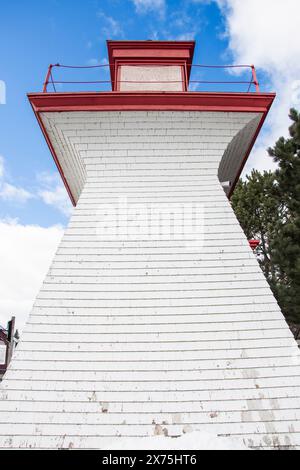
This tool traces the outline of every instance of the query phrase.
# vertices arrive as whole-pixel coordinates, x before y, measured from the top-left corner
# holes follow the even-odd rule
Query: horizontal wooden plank
[[[28,325],[22,336],[22,340],[35,342],[39,341],[62,342],[78,342],[79,344],[88,342],[92,343],[107,342],[105,343],[134,342],[151,342],[155,343],[186,342],[205,341],[204,337],[208,338],[214,334],[216,342],[227,336],[223,333],[233,331],[237,333],[244,329],[240,327],[231,328],[230,324],[224,328],[216,324],[193,327],[182,328],[182,324],[169,332],[167,328],[160,330],[159,326],[153,327],[137,325],[134,328],[129,325],[123,327],[121,326],[113,328],[106,327],[106,331],[100,325],[87,325],[83,322],[82,328],[78,327],[75,334],[75,324],[71,334],[68,327],[52,325],[50,333],[45,325]],[[290,344],[293,348],[296,344],[290,337]],[[233,333],[231,337],[238,336]],[[126,338],[121,336],[126,333]],[[204,336],[204,332],[209,333]],[[127,330],[123,332],[122,329]]]
[[[139,152],[135,155],[133,155],[126,150],[121,150],[118,152],[109,151],[109,156],[106,152],[104,147],[101,151],[89,149],[85,150],[80,149],[80,153],[84,160],[85,165],[91,166],[98,165],[107,165],[107,169],[112,165],[121,165],[127,166],[131,165],[139,168],[140,165],[158,165],[162,162],[164,166],[169,165],[171,169],[179,164],[183,166],[187,166],[201,163],[202,165],[207,164],[210,166],[219,162],[220,156],[220,150],[215,151],[210,149],[193,149],[193,152],[186,153],[186,150],[176,151],[176,155],[171,150],[167,152],[162,152],[157,151],[156,154],[145,154],[143,151]]]
[[[206,144],[207,143],[212,145],[217,144],[221,144],[230,142],[234,133],[230,132],[219,133],[215,132],[212,136],[209,132],[202,132],[196,133],[195,131],[184,134],[178,134],[174,131],[173,134],[167,133],[163,135],[159,133],[154,134],[150,132],[136,132],[133,134],[126,132],[123,133],[119,132],[116,136],[114,133],[108,132],[99,133],[98,129],[81,129],[80,127],[76,129],[76,136],[85,138],[89,142],[93,142],[93,140],[105,148],[107,145],[111,146],[114,144],[124,144],[123,146],[129,143],[135,143],[138,149],[140,144],[169,144],[180,143],[178,144],[186,143],[188,147],[192,143]],[[63,134],[66,136],[69,135],[67,129]]]
[[[292,387],[274,388],[270,388],[262,390],[254,388],[249,389],[229,390],[187,391],[168,392],[160,391],[156,391],[147,392],[141,391],[131,392],[105,391],[89,390],[88,392],[72,391],[19,390],[0,390],[0,398],[4,400],[9,393],[9,400],[43,400],[65,402],[71,402],[82,401],[86,402],[90,401],[110,403],[117,402],[123,403],[127,402],[136,403],[143,402],[145,409],[148,407],[148,402],[153,402],[158,401],[162,404],[165,402],[180,402],[180,403],[192,401],[231,399],[244,400],[253,399],[257,400],[260,398],[270,399],[295,397],[299,397],[299,387]]]
[[[157,233],[160,234],[170,233],[166,232],[166,224],[173,219],[177,229],[176,233],[179,237],[180,232],[179,229],[183,227],[186,231],[183,234],[182,240],[186,239],[190,233],[190,238],[194,238],[196,227],[202,227],[205,233],[216,234],[221,232],[233,234],[234,233],[243,233],[239,225],[235,223],[227,223],[228,219],[223,225],[222,221],[214,221],[206,224],[202,214],[205,208],[189,205],[186,210],[189,211],[194,211],[193,215],[193,219],[189,220],[191,212],[186,212],[185,221],[182,215],[182,211],[185,207],[181,207],[181,212],[178,217],[171,214],[171,210],[159,220],[159,214],[155,207],[156,213],[155,217],[144,216],[139,219],[139,213],[136,217],[136,210],[140,211],[145,209],[146,216],[146,207],[140,205],[136,208],[131,209],[130,206],[131,201],[127,201],[129,205],[128,212],[126,211],[122,214],[118,213],[120,201],[118,199],[106,201],[101,198],[98,209],[101,210],[101,204],[103,207],[103,214],[106,219],[107,226],[121,227],[124,228],[117,233],[122,234],[128,234],[124,229],[128,230],[127,226],[131,227],[138,223],[147,222],[147,232],[140,232],[147,236],[150,227],[162,226],[165,229]],[[100,213],[97,225],[88,227],[75,227],[69,226],[66,233],[71,233],[84,234],[89,232],[94,233],[96,227],[100,228],[102,219]],[[174,236],[171,231],[170,240],[174,240]],[[92,204],[97,203],[96,199]],[[91,232],[90,227],[94,229]],[[119,222],[119,218],[123,219]]]
[[[38,334],[43,335],[52,333],[51,342],[62,342],[65,340],[69,342],[76,342],[80,332],[82,336],[80,344],[87,343],[99,342],[99,335],[101,335],[101,342],[106,343],[118,343],[122,342],[127,343],[174,343],[199,342],[208,340],[212,338],[216,341],[228,341],[228,337],[233,341],[243,336],[260,336],[257,332],[259,325],[247,329],[247,325],[241,322],[239,325],[229,323],[223,326],[217,323],[191,325],[184,328],[180,325],[174,326],[172,330],[155,325],[143,325],[137,324],[134,328],[129,324],[118,324],[113,328],[108,324],[105,328],[100,324],[90,324],[82,320],[82,325],[75,323],[71,333],[68,325],[52,324],[50,329],[42,324],[33,323],[28,325],[21,340],[35,342],[46,341],[45,336],[39,338]],[[122,333],[127,333],[127,337],[121,338]],[[270,322],[269,326],[272,332],[273,325]],[[294,340],[289,344],[294,345]],[[290,339],[290,335],[286,329],[288,336]],[[267,327],[264,331],[268,331]],[[241,333],[245,331],[244,335]]]
[[[101,170],[110,171],[124,169],[125,171],[136,170],[144,170],[151,169],[160,171],[162,169],[191,169],[196,170],[203,169],[204,171],[218,168],[218,164],[222,155],[221,151],[214,156],[210,156],[210,158],[194,158],[189,157],[181,158],[176,158],[176,156],[170,157],[164,157],[153,159],[153,157],[144,159],[138,158],[125,158],[105,159],[104,161],[97,155],[97,151],[83,151],[82,154],[86,157],[84,160],[89,172]],[[92,156],[98,159],[91,158]],[[111,144],[109,148],[113,147]]]
[[[146,173],[138,180],[132,175],[124,175],[124,174],[108,176],[104,174],[95,176],[91,175],[88,175],[86,182],[92,184],[102,185],[102,183],[109,183],[110,185],[121,184],[121,185],[125,183],[130,186],[134,187],[135,184],[139,185],[143,184],[158,183],[164,183],[168,184],[173,183],[180,183],[186,185],[190,184],[201,181],[199,182],[211,183],[217,185],[219,181],[216,174],[205,174],[201,175],[197,174],[192,174],[184,175],[180,173],[176,173],[167,176],[158,174],[156,175],[150,175]]]
[[[97,241],[99,242],[112,241],[112,237],[111,234],[105,237],[98,233],[80,234],[68,233],[68,232],[64,234],[62,241],[67,241],[71,243],[75,242],[93,242]],[[120,243],[130,241],[134,241],[138,242],[146,240],[147,241],[169,241],[171,240],[174,244],[174,236],[171,234],[160,234],[159,237],[154,235],[153,233],[150,239],[149,235],[143,237],[139,233],[137,237],[128,237],[127,232],[125,237],[118,236],[117,241]],[[204,246],[210,246],[206,243],[209,241],[218,241],[219,247],[223,239],[228,240],[241,240],[241,232],[231,233],[233,232],[223,233],[215,233],[205,232],[205,241]],[[195,240],[195,236],[187,237],[183,239],[178,234],[178,240],[184,240],[187,242],[190,240]],[[212,246],[218,246],[216,243]],[[200,247],[197,247],[198,252]],[[252,260],[255,260],[254,255]]]
[[[147,181],[140,182],[135,180],[127,182],[125,181],[120,181],[120,183],[105,178],[98,181],[93,181],[87,180],[83,189],[82,194],[88,194],[100,191],[115,192],[115,191],[122,192],[124,189],[133,193],[140,193],[158,191],[167,192],[171,189],[182,191],[209,191],[213,187],[216,191],[215,187],[219,184],[217,177],[203,180],[186,180],[152,181]],[[227,207],[227,211],[229,211],[230,207]]]
[[[39,314],[34,313],[30,315],[28,324],[45,324],[80,325],[84,324],[93,325],[156,325],[160,325],[205,324],[209,330],[211,324],[215,325],[217,323],[219,326],[219,331],[228,332],[232,331],[231,338],[254,337],[275,337],[279,336],[290,337],[291,333],[282,319],[280,311],[268,314],[268,320],[263,320],[263,314],[246,312],[230,314],[231,313],[208,315],[199,313],[191,315],[186,314],[168,315],[139,315],[135,312],[132,316],[120,315],[115,316],[113,312],[104,312],[95,315],[65,314],[62,312],[55,314],[52,311]],[[214,340],[215,336],[211,333]]]
[[[90,437],[82,436],[78,437],[74,436],[28,436],[21,435],[19,436],[9,436],[0,438],[0,444],[2,448],[19,449],[34,449],[38,450],[53,449],[81,449],[108,450],[124,448],[127,449],[132,446],[132,438],[114,436],[108,437]],[[243,447],[245,445],[255,449],[286,449],[295,448],[300,445],[300,433],[290,433],[287,437],[286,433],[278,434],[268,434],[264,435],[248,434],[244,440],[239,434],[235,439],[237,448],[239,444]],[[174,437],[168,437],[162,436],[154,442],[143,439],[139,444],[144,448],[150,450],[154,448],[163,450],[167,448],[180,450],[182,445],[180,440],[174,442]],[[232,438],[225,435],[222,440],[228,440],[228,448],[232,447]],[[193,445],[191,440],[191,446],[187,450],[199,449],[200,444]]]
[[[132,342],[129,338],[125,338],[121,341],[111,343],[107,341],[99,343],[92,341],[91,343],[85,342],[78,343],[71,341],[66,343],[62,342],[44,342],[42,337],[39,341],[34,342],[23,340],[19,346],[18,351],[72,351],[78,352],[83,351],[97,352],[102,351],[154,351],[191,351],[205,349],[211,349],[214,345],[216,350],[223,350],[229,342],[232,349],[244,348],[244,344],[251,348],[259,347],[263,341],[266,341],[266,348],[271,347],[268,340],[272,339],[276,347],[284,345],[282,340],[285,339],[286,343],[290,346],[292,338],[288,337],[288,331],[284,337],[283,334],[277,337],[275,332],[273,338],[267,337],[264,339],[255,339],[256,331],[252,331],[252,338],[241,340],[234,339],[234,335],[226,334],[222,332],[223,334],[218,333],[215,335],[223,338],[213,342],[213,338],[209,344],[209,338],[213,336],[214,332],[202,334],[205,337],[198,340],[184,341],[171,341],[167,342],[157,341],[140,341]]]
[[[150,425],[154,423],[167,423],[166,426],[174,424],[180,424],[184,425],[220,423],[220,424],[233,423],[239,424],[243,419],[243,423],[262,423],[274,423],[276,429],[277,422],[284,422],[290,420],[300,421],[300,409],[296,410],[278,410],[274,414],[272,410],[268,411],[246,411],[242,412],[242,417],[240,412],[231,412],[209,413],[205,412],[193,413],[182,413],[180,417],[178,413],[174,415],[165,413],[156,414],[144,413],[121,413],[117,414],[113,413],[91,413],[87,414],[81,413],[61,413],[33,412],[32,414],[24,412],[0,412],[0,421],[5,423],[20,422],[24,424],[43,424],[50,423],[74,425],[99,425],[100,428],[103,425],[131,425]]]
[[[140,361],[144,363],[155,362],[160,362],[162,365],[164,362],[177,363],[186,362],[190,361],[195,362],[208,359],[231,359],[248,358],[281,357],[288,354],[292,355],[297,353],[297,344],[289,346],[290,340],[286,341],[282,340],[270,341],[266,340],[266,346],[263,346],[263,340],[260,346],[253,346],[250,344],[243,346],[236,345],[236,349],[230,342],[224,344],[219,348],[212,342],[205,349],[202,344],[198,349],[190,350],[185,350],[183,346],[180,350],[174,350],[170,348],[167,350],[158,350],[154,347],[152,348],[134,351],[85,351],[83,347],[78,351],[60,351],[58,346],[51,351],[15,351],[14,358],[15,361],[39,361],[44,362],[55,361],[60,362],[69,361],[85,363],[87,361],[98,363],[102,361],[106,363],[113,362],[117,364],[124,363],[131,364],[134,369],[134,363]]]
[[[126,269],[126,266],[121,269],[112,269],[111,271],[107,269],[87,268],[83,269],[68,267],[64,268],[50,267],[46,280],[51,279],[68,278],[71,283],[73,278],[108,278],[119,278],[121,283],[122,278],[139,278],[145,276],[149,276],[155,279],[159,278],[170,279],[184,278],[186,279],[205,275],[208,280],[212,277],[216,276],[221,279],[226,278],[242,278],[248,276],[252,279],[254,274],[258,277],[263,275],[257,268],[257,264],[252,262],[245,265],[241,260],[240,265],[226,265],[206,267],[174,268],[162,268],[156,269],[150,268],[136,268]]]
[[[118,425],[99,425],[77,424],[75,430],[73,425],[68,424],[46,423],[38,425],[30,423],[25,424],[18,423],[18,433],[25,435],[55,436],[59,435],[76,436],[80,435],[91,436],[106,436],[118,434],[124,436],[155,435],[155,424],[135,425],[122,424]],[[211,432],[213,427],[214,432],[218,433],[231,434],[235,435],[239,433],[248,434],[248,433],[265,434],[269,432],[266,424],[262,423],[229,423],[225,424],[212,422],[201,426],[203,432]],[[280,432],[289,433],[289,422],[279,421],[272,424],[273,433]],[[182,435],[184,424],[166,424],[169,435]],[[14,424],[8,423],[5,427],[5,431],[0,428],[0,435],[5,436],[15,433]],[[293,426],[294,432],[300,432],[300,422],[294,421]],[[197,422],[192,424],[198,424]]]
[[[194,290],[181,287],[181,290],[163,290],[162,288],[142,291],[137,289],[129,291],[112,291],[105,290],[100,292],[95,291],[81,292],[75,290],[71,292],[65,290],[61,292],[55,291],[48,292],[44,289],[41,290],[36,299],[60,299],[67,300],[67,299],[84,301],[107,300],[152,300],[161,300],[172,299],[173,301],[177,299],[199,299],[203,298],[207,300],[210,299],[231,297],[234,295],[241,297],[260,295],[270,295],[270,289],[266,285],[257,289],[249,288],[234,289],[226,288],[222,290],[213,289],[204,291],[197,289]]]
[[[97,135],[97,131],[93,130],[84,130],[81,132],[76,130],[76,137],[71,139],[76,143],[76,138],[81,143],[85,143],[89,142],[90,146],[87,152],[97,152],[96,145],[101,145],[103,149],[117,150],[120,149],[122,150],[125,146],[129,149],[142,150],[150,147],[158,150],[163,149],[174,150],[175,152],[179,149],[183,149],[187,148],[194,149],[207,149],[219,151],[221,156],[232,139],[233,135],[206,136],[204,135],[189,135],[184,137],[180,136],[152,136],[137,135],[133,136],[115,136],[109,135],[105,137]],[[68,132],[63,132],[66,137]],[[92,145],[93,145],[94,150],[90,150]]]
[[[94,261],[90,259],[86,260],[84,256],[70,256],[62,255],[55,258],[52,265],[52,269],[65,268],[73,269],[78,267],[82,267],[82,274],[84,274],[84,269],[88,269],[92,268],[100,270],[105,268],[114,269],[118,269],[122,268],[126,270],[136,267],[138,269],[144,268],[148,274],[148,269],[163,269],[165,273],[169,269],[174,269],[175,266],[179,275],[183,269],[185,273],[190,268],[194,270],[204,268],[204,263],[209,265],[208,268],[222,267],[229,267],[233,268],[237,265],[238,267],[247,266],[255,266],[256,260],[249,257],[246,252],[235,260],[230,260],[230,254],[226,255],[219,254],[219,259],[217,253],[216,256],[206,259],[199,254],[196,256],[191,253],[181,257],[176,261],[172,256],[165,256],[165,259],[157,259],[153,257],[147,256],[145,260],[141,259],[137,260],[134,255],[129,258],[116,255],[114,257],[106,255],[95,257]]]
[[[118,218],[125,216],[124,217],[124,221],[128,223],[129,227],[134,226],[133,224],[137,224],[146,223],[153,227],[161,226],[171,220],[176,226],[178,230],[183,226],[187,230],[190,228],[200,226],[200,223],[205,225],[208,224],[212,227],[215,226],[232,225],[236,223],[233,215],[231,219],[229,214],[223,214],[219,216],[213,213],[195,215],[184,222],[184,217],[189,217],[189,215],[184,215],[184,208],[174,211],[170,208],[161,213],[158,209],[154,214],[145,207],[145,212],[143,207],[139,206],[137,208],[128,206],[130,207],[127,215],[125,211],[122,215],[118,210]],[[101,210],[96,216],[79,220],[72,218],[72,219],[68,226],[69,229],[74,229],[83,227],[88,228],[94,228],[100,225],[103,217],[107,217],[107,209],[105,208],[101,215]],[[111,218],[111,220],[107,219],[107,223],[114,226],[120,226],[118,219]],[[216,216],[218,220],[216,224],[215,220]],[[143,203],[142,199],[139,203]],[[213,224],[210,219],[214,221]]]
[[[60,285],[66,287],[72,285],[76,286],[89,284],[92,285],[97,285],[101,284],[108,285],[117,283],[121,285],[136,285],[150,284],[171,285],[175,285],[183,283],[189,283],[193,285],[197,283],[205,282],[209,285],[212,283],[223,283],[227,282],[232,284],[236,283],[252,282],[260,282],[264,277],[257,275],[253,276],[256,272],[227,273],[214,274],[208,275],[199,273],[198,275],[192,274],[183,274],[179,273],[175,274],[156,275],[143,273],[139,275],[112,275],[114,274],[100,276],[94,272],[88,275],[82,270],[79,275],[73,274],[70,269],[67,275],[60,275],[58,270],[55,274],[52,273],[47,275],[44,281],[44,285],[49,285],[53,286]]]
[[[34,370],[64,370],[69,371],[73,370],[100,371],[127,371],[131,373],[134,371],[150,371],[165,370],[176,371],[188,370],[191,372],[200,368],[203,370],[209,369],[226,368],[230,369],[239,368],[251,368],[283,366],[299,366],[300,362],[299,354],[297,354],[296,348],[291,351],[286,349],[279,354],[276,355],[272,353],[269,357],[263,357],[259,355],[251,358],[235,358],[229,359],[230,353],[229,351],[227,358],[217,359],[198,359],[195,361],[156,361],[144,362],[138,359],[136,362],[120,361],[117,363],[100,361],[96,362],[86,361],[46,361],[43,366],[40,361],[20,360],[14,359],[11,369],[25,370],[29,369]],[[51,335],[45,336],[45,340],[51,341]]]
[[[99,111],[92,113],[88,111],[76,111],[76,113],[64,112],[53,112],[50,116],[56,122],[68,122],[85,124],[86,120],[95,122],[96,121],[101,123],[101,128],[110,128],[116,125],[119,127],[127,127],[135,129],[136,122],[141,124],[151,122],[158,127],[157,122],[166,122],[166,126],[174,127],[170,121],[170,118],[176,122],[187,122],[186,125],[191,127],[197,123],[199,127],[199,122],[204,123],[208,120],[212,120],[216,119],[219,122],[239,123],[239,119],[243,122],[247,120],[251,117],[255,117],[257,113],[228,112],[202,111],[200,112],[187,110],[179,111],[159,111],[155,110],[143,111],[117,111]],[[130,124],[132,121],[134,125]]]
[[[71,334],[75,333],[98,334],[116,334],[129,333],[128,341],[131,341],[131,334],[139,334],[160,335],[156,339],[162,341],[167,338],[176,337],[180,342],[180,333],[184,339],[189,333],[191,342],[196,335],[198,340],[203,340],[210,335],[206,335],[202,332],[210,332],[211,340],[216,341],[227,337],[223,333],[227,331],[228,335],[232,331],[231,338],[240,339],[240,331],[246,331],[246,326],[242,321],[237,325],[233,325],[229,322],[225,325],[217,321],[211,324],[206,322],[190,323],[186,322],[168,323],[149,323],[151,322],[138,323],[121,321],[115,322],[90,323],[86,321],[78,322],[57,323],[45,322],[39,323],[30,321],[24,330],[24,334],[29,332],[54,333],[67,333]],[[254,330],[260,329],[258,324],[249,329]],[[273,324],[269,323],[265,329],[272,328]],[[155,340],[154,336],[149,336],[149,341]],[[267,337],[262,338],[267,344]],[[144,338],[145,342],[148,339]]]
[[[102,449],[106,450],[111,449],[129,448],[132,444],[132,438],[120,437],[114,435],[110,437],[98,436],[94,437],[80,436],[34,436],[22,435],[18,436],[8,435],[10,436],[0,438],[0,444],[2,448],[19,449],[34,449],[38,450],[51,449],[92,449],[97,450]],[[235,438],[237,442],[236,445],[240,444],[242,447],[243,441],[252,448],[265,449],[284,449],[296,446],[300,447],[300,433],[289,433],[289,435],[275,433],[277,434],[247,434],[246,439],[239,435]],[[159,441],[155,440],[155,444],[151,441],[143,439],[140,444],[146,449],[153,449],[153,448],[165,450],[169,445],[171,449],[181,449],[181,441],[174,441],[174,437],[169,437],[161,436]],[[228,439],[228,448],[232,447],[232,438],[225,435],[222,440]],[[191,440],[191,446],[187,450],[199,449],[199,444],[193,445]]]
[[[109,263],[144,263],[144,266],[150,263],[162,263],[166,266],[172,263],[178,263],[180,268],[180,263],[190,263],[194,265],[193,268],[203,262],[217,262],[221,266],[223,261],[228,261],[233,266],[235,260],[251,260],[253,256],[252,252],[236,253],[234,259],[232,259],[233,253],[224,253],[220,250],[219,252],[211,253],[207,253],[203,252],[199,253],[192,252],[166,253],[167,254],[159,253],[157,254],[153,253],[149,254],[145,253],[133,253],[129,254],[123,253],[112,253],[108,254],[104,253],[100,254],[83,254],[61,254],[58,252],[55,258],[55,263],[82,263],[84,267],[88,263],[94,264]]]
[[[48,283],[44,283],[43,288],[43,292],[51,292],[55,293],[62,292],[71,292],[84,293],[83,297],[86,297],[85,293],[91,293],[91,294],[103,292],[114,292],[119,293],[124,292],[145,292],[166,291],[170,292],[177,291],[186,291],[188,292],[205,290],[205,292],[219,290],[235,289],[238,291],[246,289],[264,289],[268,287],[267,283],[264,279],[244,281],[237,280],[235,281],[223,281],[207,282],[203,279],[191,282],[153,282],[145,277],[142,282],[129,282],[125,283],[101,281],[92,283],[78,283],[75,281],[72,283],[62,283],[56,282]]]
[[[229,314],[239,314],[242,310],[245,314],[258,313],[259,315],[258,319],[268,322],[270,317],[272,322],[276,320],[272,317],[272,312],[279,312],[279,307],[274,301],[261,304],[252,304],[254,302],[233,304],[232,303],[215,305],[208,305],[203,303],[198,306],[171,306],[147,307],[125,307],[121,305],[117,307],[92,307],[86,305],[82,307],[73,307],[69,306],[63,307],[53,305],[46,307],[34,305],[32,312],[33,315],[48,315],[91,316],[124,316],[122,315],[133,317],[139,316],[146,317],[150,315],[162,317],[169,315],[177,315],[206,314],[210,315]],[[278,313],[280,318],[274,327],[288,327],[281,313]],[[214,323],[216,319],[214,316],[209,323]],[[244,323],[241,325],[236,325],[239,330],[238,326],[247,327]],[[232,328],[236,329],[233,321]]]
[[[151,210],[147,211],[145,206],[145,212],[139,213],[140,209],[138,207],[137,212],[134,206],[132,211],[129,205],[129,211],[127,215],[125,211],[122,214],[118,211],[117,215],[118,219],[111,218],[110,221],[107,217],[107,209],[102,210],[104,211],[99,210],[97,215],[88,217],[80,216],[72,219],[67,228],[74,229],[83,227],[88,228],[94,228],[100,225],[104,217],[106,217],[106,223],[115,226],[120,226],[119,219],[120,218],[127,223],[129,227],[139,224],[144,223],[152,227],[163,226],[170,221],[174,224],[175,222],[179,233],[179,228],[185,227],[186,231],[191,228],[200,226],[200,223],[205,225],[209,224],[210,226],[217,225],[217,226],[235,224],[236,220],[228,214],[207,213],[206,215],[199,214],[199,216],[194,216],[184,223],[184,215],[183,208],[177,211],[172,209],[157,212],[152,215]],[[170,238],[171,246],[179,239]],[[244,241],[244,245],[246,246],[245,241],[243,239],[239,242]],[[216,217],[218,221],[216,225],[215,221]],[[185,240],[183,235],[181,241]],[[157,237],[156,242],[160,241]],[[191,230],[191,239],[193,233]],[[232,240],[234,245],[235,239]],[[185,217],[189,217],[188,213]],[[160,246],[158,242],[156,246]],[[183,232],[185,236],[186,232]]]
[[[158,204],[162,204],[170,202],[171,204],[178,205],[178,203],[192,203],[196,204],[197,203],[201,204],[206,205],[207,202],[215,202],[217,201],[222,202],[226,196],[220,192],[216,194],[212,192],[211,194],[204,194],[202,195],[198,193],[192,194],[187,194],[183,195],[179,194],[171,196],[167,194],[156,197],[155,198],[155,194],[150,195],[146,198],[142,198],[136,193],[133,195],[127,196],[127,200],[128,204],[141,204],[142,201],[146,201],[151,202]],[[81,197],[78,202],[78,207],[82,208],[87,205],[93,206],[95,204],[100,207],[104,204],[113,204],[117,202],[121,198],[122,194],[115,193],[115,195],[110,195],[104,196],[101,192],[98,194],[87,198]],[[158,171],[162,172],[165,170],[160,170]],[[148,169],[147,172],[151,172]],[[207,206],[207,212],[209,209]]]
[[[260,399],[238,400],[209,400],[182,402],[148,402],[145,410],[145,403],[141,402],[109,402],[109,413],[161,413],[162,407],[165,413],[179,414],[177,413],[228,412],[238,411],[239,413],[249,411],[264,411],[281,409],[286,410],[292,410],[299,409],[299,398],[288,398]],[[29,400],[0,400],[0,410],[5,411],[11,411],[40,412],[44,412],[46,406],[48,412],[61,413],[71,412],[94,413],[99,413],[99,407],[101,402],[89,400],[76,402],[60,401],[45,401],[38,399],[33,402]]]
[[[187,239],[166,240],[164,239],[160,240],[151,236],[151,239],[137,240],[130,240],[132,239],[122,240],[109,239],[100,241],[94,240],[87,241],[81,240],[77,241],[72,238],[66,240],[63,238],[59,246],[61,248],[73,249],[76,248],[99,249],[100,247],[107,248],[111,247],[116,248],[126,247],[130,248],[135,246],[148,248],[157,247],[171,247],[185,249],[187,248]],[[224,239],[221,246],[230,246],[237,251],[242,246],[248,246],[245,240],[236,238],[232,239]],[[210,239],[205,241],[205,250],[211,247],[220,248],[220,239]],[[222,272],[222,268],[220,265],[220,269]],[[256,268],[255,272],[259,271]]]
[[[140,181],[145,175],[145,173],[147,177],[156,177],[158,170],[156,169],[130,169],[122,170],[117,168],[113,170],[95,170],[87,171],[87,178],[90,179],[94,177],[98,179],[99,177],[116,178],[134,178]],[[215,168],[206,168],[205,170],[202,168],[181,168],[180,173],[184,177],[188,177],[188,178],[192,175],[200,180],[204,172],[207,176],[214,177],[217,169],[217,165],[215,165]],[[168,169],[160,169],[159,172],[161,178],[166,178],[168,179],[173,176],[178,175],[178,169],[166,168]],[[115,144],[114,148],[118,149],[119,147]],[[224,152],[220,152],[220,155]],[[212,200],[212,197],[208,198]]]
[[[182,259],[214,259],[218,255],[220,260],[224,256],[225,259],[229,259],[227,255],[231,255],[233,259],[236,255],[237,248],[232,246],[206,247],[199,247],[197,251],[193,247],[192,243],[185,241],[179,242],[175,239],[169,246],[154,246],[150,247],[138,246],[138,244],[135,246],[126,247],[119,243],[119,246],[102,247],[98,245],[98,247],[90,248],[77,246],[59,247],[56,254],[57,258],[62,255],[70,257],[70,259],[74,259],[74,255],[78,257],[82,255],[88,260],[90,256],[94,256],[95,259],[108,255],[112,257],[119,256],[128,256],[133,255],[136,257],[140,256],[149,257],[151,260],[155,255],[159,260],[165,258],[170,259],[174,256],[178,256],[178,260]],[[249,245],[243,244],[238,247],[239,255],[246,258],[246,259],[252,257]],[[96,231],[98,228],[89,227]],[[118,238],[113,235],[112,238]],[[165,255],[171,255],[168,257]]]
[[[260,389],[263,394],[266,389],[300,386],[300,377],[289,377],[289,383],[287,386],[285,377],[273,378],[266,379],[262,378],[252,379],[242,379],[228,380],[224,379],[211,381],[203,381],[200,379],[197,381],[166,381],[168,382],[161,381],[157,382],[154,377],[152,382],[124,382],[122,381],[118,382],[94,381],[84,382],[78,379],[73,381],[41,380],[37,379],[21,380],[6,379],[3,384],[3,390],[30,390],[53,391],[75,391],[88,392],[92,391],[107,392],[148,392],[159,391],[172,393],[178,391],[191,392],[223,390],[225,394],[226,390],[237,390]]]
[[[71,308],[75,307],[96,308],[145,308],[184,307],[194,306],[198,307],[202,306],[231,305],[258,304],[271,304],[274,310],[276,303],[273,296],[269,293],[268,295],[257,295],[253,298],[254,294],[250,291],[248,296],[232,297],[229,291],[227,296],[220,297],[212,296],[211,299],[204,298],[199,302],[199,297],[193,298],[175,298],[144,299],[135,299],[131,298],[127,299],[122,299],[122,303],[117,299],[113,298],[109,299],[88,299],[88,302],[82,299],[50,298],[38,298],[35,302],[35,307],[45,307],[49,308],[58,307],[66,307]]]
[[[251,379],[259,383],[263,380],[270,380],[274,379],[285,380],[285,385],[288,384],[286,377],[293,378],[299,378],[299,366],[296,366],[291,363],[289,366],[283,366],[251,368],[246,369],[242,368],[226,369],[219,368],[213,369],[196,369],[192,371],[187,370],[175,371],[132,371],[129,376],[127,372],[119,371],[90,371],[86,370],[66,371],[58,369],[56,370],[13,370],[8,369],[6,373],[5,380],[23,380],[54,381],[60,383],[66,381],[77,381],[86,384],[97,382],[99,386],[113,384],[116,382],[121,384],[125,387],[133,387],[138,385],[146,387],[149,383],[164,384],[180,384],[186,382],[192,383],[201,381],[204,386],[207,381],[220,381],[224,380],[231,381],[234,386],[235,380]],[[270,402],[264,405],[270,406]],[[283,406],[287,406],[286,402]]]

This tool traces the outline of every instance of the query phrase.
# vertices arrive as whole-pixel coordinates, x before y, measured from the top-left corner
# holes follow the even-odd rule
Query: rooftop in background
[[[255,67],[251,65],[219,65],[193,64],[193,58],[195,43],[191,41],[107,41],[108,51],[108,62],[105,58],[102,63],[79,66],[73,65],[53,64],[49,66],[43,88],[43,92],[73,92],[144,91],[221,92],[242,93],[259,92],[259,84],[257,79]]]
[[[8,323],[7,328],[0,326],[0,382],[10,362],[14,348],[18,344],[19,336],[17,330],[15,333],[15,317],[12,317]]]

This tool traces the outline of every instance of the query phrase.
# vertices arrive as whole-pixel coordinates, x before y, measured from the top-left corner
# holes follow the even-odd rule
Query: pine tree
[[[260,265],[284,314],[289,322],[300,323],[300,114],[292,108],[289,115],[293,123],[289,129],[290,137],[286,139],[282,137],[278,140],[273,148],[268,149],[268,153],[279,166],[275,172],[266,172],[262,174],[254,170],[245,180],[239,182],[231,200],[238,219],[248,238],[258,238],[261,242],[258,249]]]
[[[231,199],[232,204],[238,219],[248,239],[256,238],[260,240],[260,244],[257,250],[259,263],[270,285],[275,293],[277,281],[277,274],[278,268],[275,264],[272,254],[272,242],[276,235],[276,227],[278,223],[280,208],[280,204],[274,190],[275,182],[275,175],[271,172],[265,172],[262,174],[254,169],[249,177],[248,175],[245,181],[240,180]]]
[[[274,147],[268,150],[269,154],[279,166],[275,173],[275,177],[277,197],[281,204],[282,208],[280,216],[276,226],[276,235],[273,241],[273,254],[275,262],[281,268],[278,274],[277,291],[277,297],[282,309],[289,320],[300,323],[300,115],[295,109],[291,109],[290,116],[292,123],[291,127],[289,128],[290,138],[286,139],[282,137],[276,143]]]

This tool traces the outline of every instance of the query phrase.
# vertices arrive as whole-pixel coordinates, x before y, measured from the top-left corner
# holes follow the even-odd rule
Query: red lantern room
[[[187,91],[191,69],[195,45],[194,41],[186,42],[166,41],[162,42],[152,41],[107,41],[112,87],[112,91]]]

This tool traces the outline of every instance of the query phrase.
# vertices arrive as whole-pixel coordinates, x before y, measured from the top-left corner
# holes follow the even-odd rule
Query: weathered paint
[[[127,112],[103,112],[49,113],[42,116],[45,126],[71,184],[77,191],[78,203],[31,313],[20,343],[0,390],[0,446],[10,448],[107,448],[119,437],[160,435],[163,440],[198,428],[216,434],[233,436],[253,447],[300,447],[300,360],[297,345],[293,338],[232,210],[219,180],[228,180],[254,133],[261,117],[259,113],[187,112]],[[106,206],[118,203],[119,196],[127,197],[128,204],[165,204],[165,212],[172,203],[198,202],[204,209],[204,245],[195,251],[183,239],[164,236],[130,238],[121,230],[118,238],[111,237],[99,230]],[[154,230],[158,221],[152,220],[149,226]],[[140,222],[147,218],[143,212]]]

